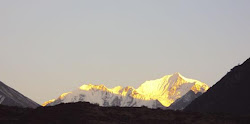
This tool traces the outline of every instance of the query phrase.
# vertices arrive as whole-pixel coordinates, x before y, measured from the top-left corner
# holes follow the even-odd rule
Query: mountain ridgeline
[[[250,116],[237,117],[230,115],[225,116],[224,114],[213,114],[190,112],[177,111],[169,110],[155,109],[151,109],[144,107],[103,107],[85,102],[78,102],[74,103],[61,104],[53,106],[39,107],[35,109],[28,109],[13,107],[0,106],[0,123],[3,124],[250,124]]]
[[[243,64],[236,66],[229,72],[219,81],[213,86],[205,93],[196,99],[189,105],[185,108],[186,111],[203,112],[221,113],[240,114],[250,114],[250,89],[249,91],[250,85],[250,58],[243,63]]]
[[[35,108],[39,106],[40,106],[40,105],[28,98],[23,95],[17,91],[11,88],[0,81],[0,103],[1,105],[14,106],[22,107],[27,108]]]
[[[131,107],[138,107],[145,106],[149,108],[164,108],[168,107],[178,99],[180,98],[190,91],[191,91],[195,94],[201,94],[207,91],[209,87],[204,83],[197,80],[189,79],[184,77],[178,73],[173,74],[165,76],[159,79],[147,81],[139,86],[141,87],[136,89],[132,87],[128,86],[129,87],[124,87],[118,86],[111,89],[108,88],[103,85],[94,85],[90,84],[86,85],[82,85],[79,89],[74,90],[74,91],[62,94],[59,98],[45,102],[42,106],[53,106],[62,103],[66,103],[77,102],[81,101],[88,102],[102,106],[108,106]],[[189,97],[185,99],[190,103],[194,98]],[[177,108],[184,108],[181,106],[174,106]],[[182,105],[181,103],[177,105]]]
[[[159,79],[147,81],[141,85],[136,89],[132,87],[124,87],[118,86],[111,89],[108,88],[103,85],[83,85],[74,91],[62,94],[59,98],[43,103],[44,107],[40,106],[34,102],[8,86],[0,82],[0,124],[18,124],[22,123],[29,124],[57,123],[64,124],[72,123],[77,124],[93,124],[97,123],[108,124],[115,124],[119,123],[124,124],[130,123],[143,124],[147,123],[168,124],[250,124],[250,89],[250,58],[242,64],[235,67],[213,86],[210,89],[206,84],[196,80],[185,78],[181,74],[177,73],[165,76]],[[152,109],[148,108],[162,108],[172,109],[174,110]],[[173,111],[176,110],[184,110],[185,111]]]

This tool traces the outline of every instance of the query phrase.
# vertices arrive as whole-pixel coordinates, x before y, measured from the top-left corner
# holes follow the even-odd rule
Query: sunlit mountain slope
[[[135,107],[146,106],[150,108],[156,108],[165,106],[166,107],[170,106],[175,100],[181,97],[191,90],[196,93],[199,92],[203,93],[208,90],[209,87],[206,84],[196,80],[190,79],[184,77],[178,73],[173,74],[165,76],[159,79],[147,81],[140,86],[136,89],[130,86],[126,87],[117,86],[111,89],[108,88],[103,85],[94,85],[90,84],[86,85],[83,85],[74,91],[62,94],[59,98],[45,102],[43,105],[46,106],[50,106],[62,103],[76,102],[81,101],[86,101],[91,103],[98,104],[101,106],[112,106],[131,107]]]

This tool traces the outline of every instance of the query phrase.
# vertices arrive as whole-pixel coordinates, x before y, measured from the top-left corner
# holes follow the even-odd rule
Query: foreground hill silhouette
[[[74,103],[60,104],[55,106],[45,107],[39,107],[35,109],[29,109],[13,107],[4,106],[0,106],[0,124],[18,124],[22,123],[29,124],[115,124],[119,123],[120,124],[153,124],[151,123],[160,124],[207,124],[250,124],[250,116],[240,116],[222,115],[216,114],[218,115],[206,114],[194,113],[178,111],[167,110],[155,109],[151,109],[144,107],[100,107],[100,106],[88,103],[78,102],[79,103]]]
[[[185,108],[186,111],[203,112],[221,113],[240,114],[249,114],[250,116],[250,58],[243,63],[243,64],[236,66],[229,72],[219,81],[213,86],[205,93],[196,99],[189,105]]]

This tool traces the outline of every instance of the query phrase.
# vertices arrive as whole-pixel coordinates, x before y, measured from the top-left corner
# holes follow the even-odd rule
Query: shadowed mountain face
[[[39,106],[40,106],[40,105],[31,100],[15,90],[6,85],[0,81],[0,103],[1,105],[14,106],[29,108],[35,108]]]
[[[182,110],[192,102],[193,100],[202,95],[202,93],[200,92],[196,93],[191,90],[190,91],[180,98],[176,100],[173,104],[170,105],[168,109],[177,110]]]
[[[186,111],[205,112],[223,113],[240,114],[250,114],[250,89],[249,91],[250,85],[250,57],[249,59],[245,61],[242,65],[239,65],[235,67],[228,73],[218,82],[205,93],[193,101],[190,105],[185,108]]]
[[[151,109],[144,107],[101,107],[97,105],[87,103],[77,102],[79,103],[74,103],[60,104],[55,106],[43,107],[39,107],[36,109],[26,109],[14,107],[10,107],[0,106],[0,124],[18,124],[22,123],[27,124],[119,124],[180,124],[249,124],[250,120],[249,116],[243,116],[219,115],[206,114],[194,113],[177,111],[156,109]]]

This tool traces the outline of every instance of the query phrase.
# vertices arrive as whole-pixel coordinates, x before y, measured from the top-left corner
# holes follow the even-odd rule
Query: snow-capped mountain
[[[26,97],[20,93],[6,85],[0,81],[0,103],[1,105],[14,106],[22,107],[27,108],[35,108],[39,106],[41,106],[30,99]]]
[[[62,103],[76,102],[81,101],[86,101],[91,103],[98,104],[101,106],[112,106],[131,107],[135,107],[146,106],[150,108],[167,107],[171,105],[175,100],[181,97],[191,90],[196,93],[199,92],[205,92],[209,88],[206,84],[196,80],[190,79],[184,77],[178,73],[173,74],[165,76],[159,79],[147,81],[140,86],[136,89],[132,87],[128,86],[129,87],[124,87],[118,86],[111,89],[106,88],[104,85],[91,85],[93,84],[83,85],[74,91],[62,94],[59,98],[45,102],[43,105],[46,106],[51,106],[56,105]]]
[[[132,87],[126,87],[124,88],[119,86],[112,89],[107,88],[103,85],[95,85],[89,84],[87,85],[83,85],[78,89],[74,91],[62,94],[59,98],[55,100],[51,100],[43,104],[45,107],[45,105],[50,106],[62,103],[76,102],[81,101],[85,101],[103,106],[111,106],[130,107],[135,107],[146,106],[152,108],[154,108],[163,107],[159,101],[151,99],[152,100],[147,100],[137,99],[133,97],[133,96],[137,94],[136,90]]]

